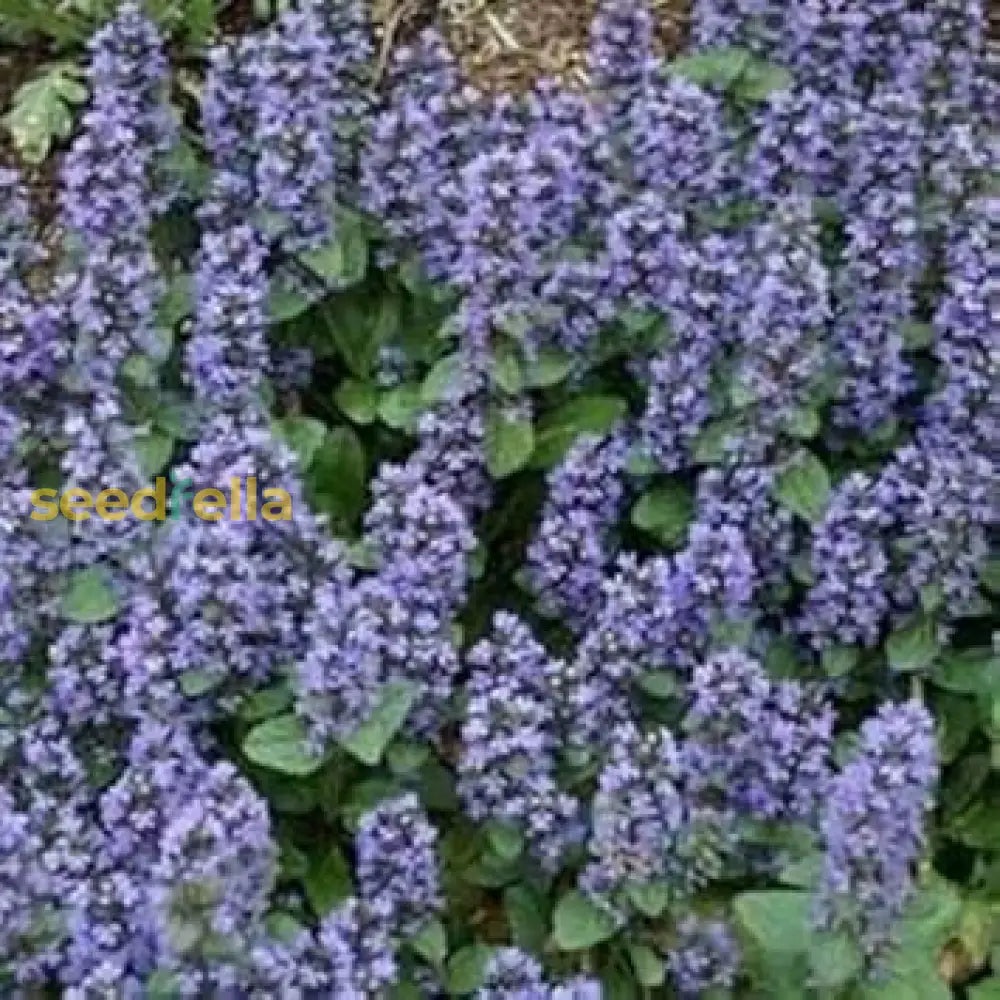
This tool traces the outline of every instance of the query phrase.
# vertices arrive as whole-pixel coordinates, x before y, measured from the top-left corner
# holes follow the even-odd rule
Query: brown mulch
[[[541,77],[558,77],[570,83],[585,83],[585,68],[590,26],[599,0],[436,0],[374,0],[375,21],[382,26],[383,61],[388,51],[430,22],[439,25],[472,81],[487,90],[521,91]],[[658,44],[664,55],[679,51],[686,40],[690,0],[652,0],[651,5],[658,22]]]
[[[556,76],[571,82],[584,82],[589,29],[598,0],[373,0],[376,21],[385,27],[383,35],[383,58],[387,58],[389,50],[429,23],[436,23],[443,31],[472,81],[490,90],[522,90],[538,78]],[[692,0],[650,0],[658,22],[658,46],[666,56],[682,50],[687,38]],[[1000,51],[1000,0],[987,0],[988,35]]]
[[[541,76],[562,78],[570,82],[585,83],[585,70],[590,28],[598,0],[582,0],[570,5],[556,0],[441,0],[441,20],[454,49],[462,55],[470,76],[482,85],[497,89],[519,89]],[[675,52],[683,45],[688,21],[689,0],[655,0],[651,5],[659,27],[658,42],[665,53]]]

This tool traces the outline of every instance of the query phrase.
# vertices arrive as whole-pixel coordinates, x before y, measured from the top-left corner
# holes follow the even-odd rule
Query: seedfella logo
[[[177,520],[188,504],[196,517],[207,522],[255,520],[283,521],[292,520],[292,501],[289,492],[279,488],[265,488],[258,497],[257,477],[248,477],[245,482],[235,477],[230,480],[228,492],[215,488],[202,489],[192,495],[190,479],[177,480],[171,487],[168,498],[166,477],[156,477],[153,486],[137,490],[131,497],[121,488],[106,488],[94,495],[86,489],[70,488],[61,493],[51,488],[37,489],[31,495],[32,510],[30,518],[37,521],[50,521],[60,516],[75,522],[87,521],[91,516],[108,521],[120,521],[130,516],[143,521],[165,520],[168,516]]]

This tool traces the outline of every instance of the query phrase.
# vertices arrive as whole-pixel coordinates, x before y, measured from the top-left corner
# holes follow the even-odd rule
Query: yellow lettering
[[[62,495],[59,508],[64,517],[71,521],[76,522],[84,521],[90,518],[90,513],[85,509],[93,505],[93,499],[89,491],[79,488],[71,488]]]
[[[162,520],[166,519],[166,479],[162,476],[155,479],[155,488],[144,488],[136,491],[131,500],[131,512],[138,519],[143,521]],[[152,510],[146,510],[143,505],[143,501],[151,497],[154,501],[154,506]]]
[[[96,513],[99,518],[111,521],[119,521],[125,518],[129,505],[129,499],[125,491],[118,488],[111,488],[101,491],[96,497]]]
[[[231,477],[230,484],[230,495],[231,499],[230,508],[230,520],[235,521],[242,520],[240,486],[240,480],[236,477]]]
[[[247,515],[249,520],[256,520],[257,514],[257,478],[251,475],[247,480]]]
[[[225,506],[225,497],[221,490],[210,488],[198,491],[195,495],[193,501],[193,509],[196,516],[201,519],[211,522],[218,522],[222,517],[223,510]]]
[[[58,515],[58,506],[55,500],[57,493],[56,489],[44,488],[33,491],[31,495],[31,504],[37,509],[33,511],[30,516],[32,520],[41,521],[51,521]]]
[[[273,501],[263,504],[262,517],[268,521],[292,520],[292,502],[289,493],[282,489],[270,488],[263,491],[263,498],[276,497]],[[270,508],[277,508],[276,512]]]

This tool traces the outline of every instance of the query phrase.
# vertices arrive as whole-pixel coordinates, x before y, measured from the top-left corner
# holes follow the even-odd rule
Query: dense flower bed
[[[1000,86],[984,46],[978,2],[889,0],[861,5],[698,0],[690,53],[663,66],[644,7],[607,0],[594,22],[587,93],[546,81],[521,97],[477,93],[432,31],[398,52],[383,90],[372,89],[373,44],[363,8],[349,0],[310,0],[210,54],[198,121],[171,104],[171,70],[152,22],[127,2],[90,44],[90,104],[60,170],[61,246],[41,242],[17,175],[0,171],[0,972],[4,996],[293,998],[474,997],[537,1000],[649,997],[948,997],[950,984],[989,976],[996,892],[997,568],[1000,323]],[[158,476],[171,497],[156,517],[92,506],[102,490],[132,496]],[[258,511],[249,483],[284,494],[292,516]],[[39,488],[63,498],[62,516],[37,520]],[[219,519],[185,498],[221,489]]]

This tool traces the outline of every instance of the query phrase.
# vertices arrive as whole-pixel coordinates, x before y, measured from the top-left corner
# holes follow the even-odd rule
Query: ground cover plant
[[[545,81],[521,96],[478,92],[432,29],[399,48],[379,85],[367,8],[348,0],[310,0],[207,52],[203,84],[179,89],[153,13],[124,2],[90,39],[81,125],[60,160],[56,235],[43,238],[19,175],[0,170],[0,988],[7,997],[418,998],[934,998],[1000,996],[1000,848],[997,453],[1000,293],[999,86],[976,3],[696,3],[689,50],[666,64],[654,55],[648,10],[607,0],[593,22],[586,90]]]

